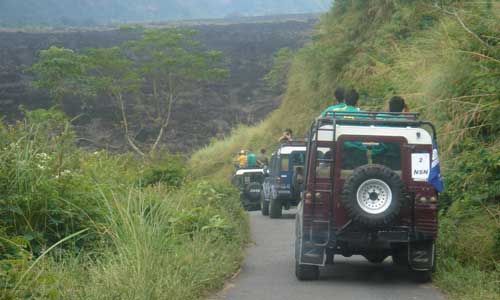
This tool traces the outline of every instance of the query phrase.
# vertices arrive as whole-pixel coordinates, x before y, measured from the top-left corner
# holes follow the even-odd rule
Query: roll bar
[[[329,112],[326,117],[317,118],[315,123],[317,123],[319,128],[325,125],[347,125],[370,126],[390,126],[413,127],[419,127],[428,126],[432,129],[433,139],[437,139],[437,136],[435,127],[431,122],[419,120],[420,114],[418,113],[403,113],[381,112],[376,111],[356,112],[335,111],[333,112]]]

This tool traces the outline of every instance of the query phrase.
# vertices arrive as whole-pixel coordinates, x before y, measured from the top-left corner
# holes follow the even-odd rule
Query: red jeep
[[[306,184],[296,218],[296,241],[295,245],[296,275],[299,280],[313,280],[319,278],[319,267],[334,263],[334,255],[350,256],[361,255],[373,263],[381,263],[390,255],[395,264],[408,266],[420,280],[430,280],[430,275],[435,266],[435,243],[438,228],[437,191],[427,182],[433,153],[433,136],[423,128],[428,127],[435,137],[435,128],[431,123],[418,120],[418,114],[397,114],[369,112],[344,113],[316,120],[310,130],[306,159]]]

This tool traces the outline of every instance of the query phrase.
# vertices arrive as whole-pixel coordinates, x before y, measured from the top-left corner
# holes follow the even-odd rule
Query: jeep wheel
[[[305,265],[301,264],[297,261],[296,260],[295,269],[296,278],[301,281],[307,281],[318,280],[320,275],[319,268],[318,266],[310,265]]]
[[[252,182],[245,187],[245,189],[244,193],[247,199],[254,203],[258,201],[260,198],[261,193],[262,191],[262,187],[260,183],[256,182]]]
[[[388,224],[397,217],[403,205],[404,195],[404,185],[399,175],[387,167],[380,165],[365,165],[354,170],[353,175],[346,181],[342,195],[342,202],[348,213],[350,218],[356,223],[368,226],[378,226]]]
[[[268,216],[269,214],[269,202],[265,200],[264,192],[261,192],[260,199],[260,206],[261,212],[263,216]]]
[[[280,199],[278,198],[271,198],[269,206],[270,214],[270,218],[281,218],[282,216],[282,204]]]
[[[408,248],[406,247],[402,247],[393,250],[392,258],[393,262],[396,266],[409,267],[408,258]]]
[[[363,256],[370,262],[375,264],[379,264],[383,262],[387,257],[387,255],[375,253],[376,254],[368,254]]]
[[[420,283],[427,283],[432,281],[432,271],[412,271],[412,278],[415,282]]]

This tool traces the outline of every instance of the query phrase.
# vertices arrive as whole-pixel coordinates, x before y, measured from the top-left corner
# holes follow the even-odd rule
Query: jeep
[[[438,229],[438,192],[427,180],[430,171],[433,154],[433,142],[436,137],[435,127],[430,123],[419,120],[418,114],[391,114],[374,112],[334,113],[332,117],[318,118],[311,126],[307,148],[305,172],[305,189],[296,213],[295,270],[298,280],[314,280],[319,278],[319,268],[334,263],[335,255],[349,256],[360,255],[373,263],[381,263],[390,255],[394,264],[409,268],[418,280],[428,281],[435,266],[436,241]]]
[[[233,177],[232,182],[240,191],[240,200],[243,207],[247,210],[260,210],[260,197],[262,189],[262,184],[264,180],[265,174],[264,170],[261,168],[246,168],[246,169],[238,169]]]
[[[306,146],[304,141],[297,141],[291,143],[281,144],[278,148],[272,155],[269,170],[269,176],[264,180],[263,189],[261,196],[261,211],[264,216],[268,215],[272,218],[281,218],[283,208],[287,210],[297,205],[300,200],[300,194],[302,190],[304,182],[304,164],[305,160]]]

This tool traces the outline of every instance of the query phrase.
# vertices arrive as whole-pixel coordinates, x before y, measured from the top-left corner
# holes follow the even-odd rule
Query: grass
[[[127,193],[109,198],[105,197],[102,204],[108,211],[107,217],[110,222],[101,229],[108,240],[106,246],[97,248],[91,252],[83,252],[78,255],[71,253],[49,253],[46,258],[42,256],[25,271],[28,275],[21,285],[8,292],[6,299],[32,298],[43,299],[200,299],[210,291],[221,287],[225,280],[238,269],[242,256],[242,248],[247,240],[247,219],[235,198],[233,188],[218,184],[200,181],[186,186],[178,191],[172,192],[160,186],[143,190],[131,190]]]
[[[25,123],[0,128],[1,143],[0,152],[0,188],[2,192],[0,219],[0,300],[24,299],[201,299],[210,291],[221,287],[226,279],[238,269],[248,237],[248,224],[246,215],[240,205],[238,192],[228,183],[217,181],[189,180],[180,157],[163,155],[146,162],[128,154],[121,155],[105,152],[87,153],[75,147],[70,126],[58,111],[27,112]]]
[[[486,272],[472,265],[465,265],[453,259],[447,258],[442,258],[439,262],[439,268],[434,278],[437,285],[448,294],[449,299],[458,300],[498,300],[500,293],[500,271],[497,266],[497,272]]]

